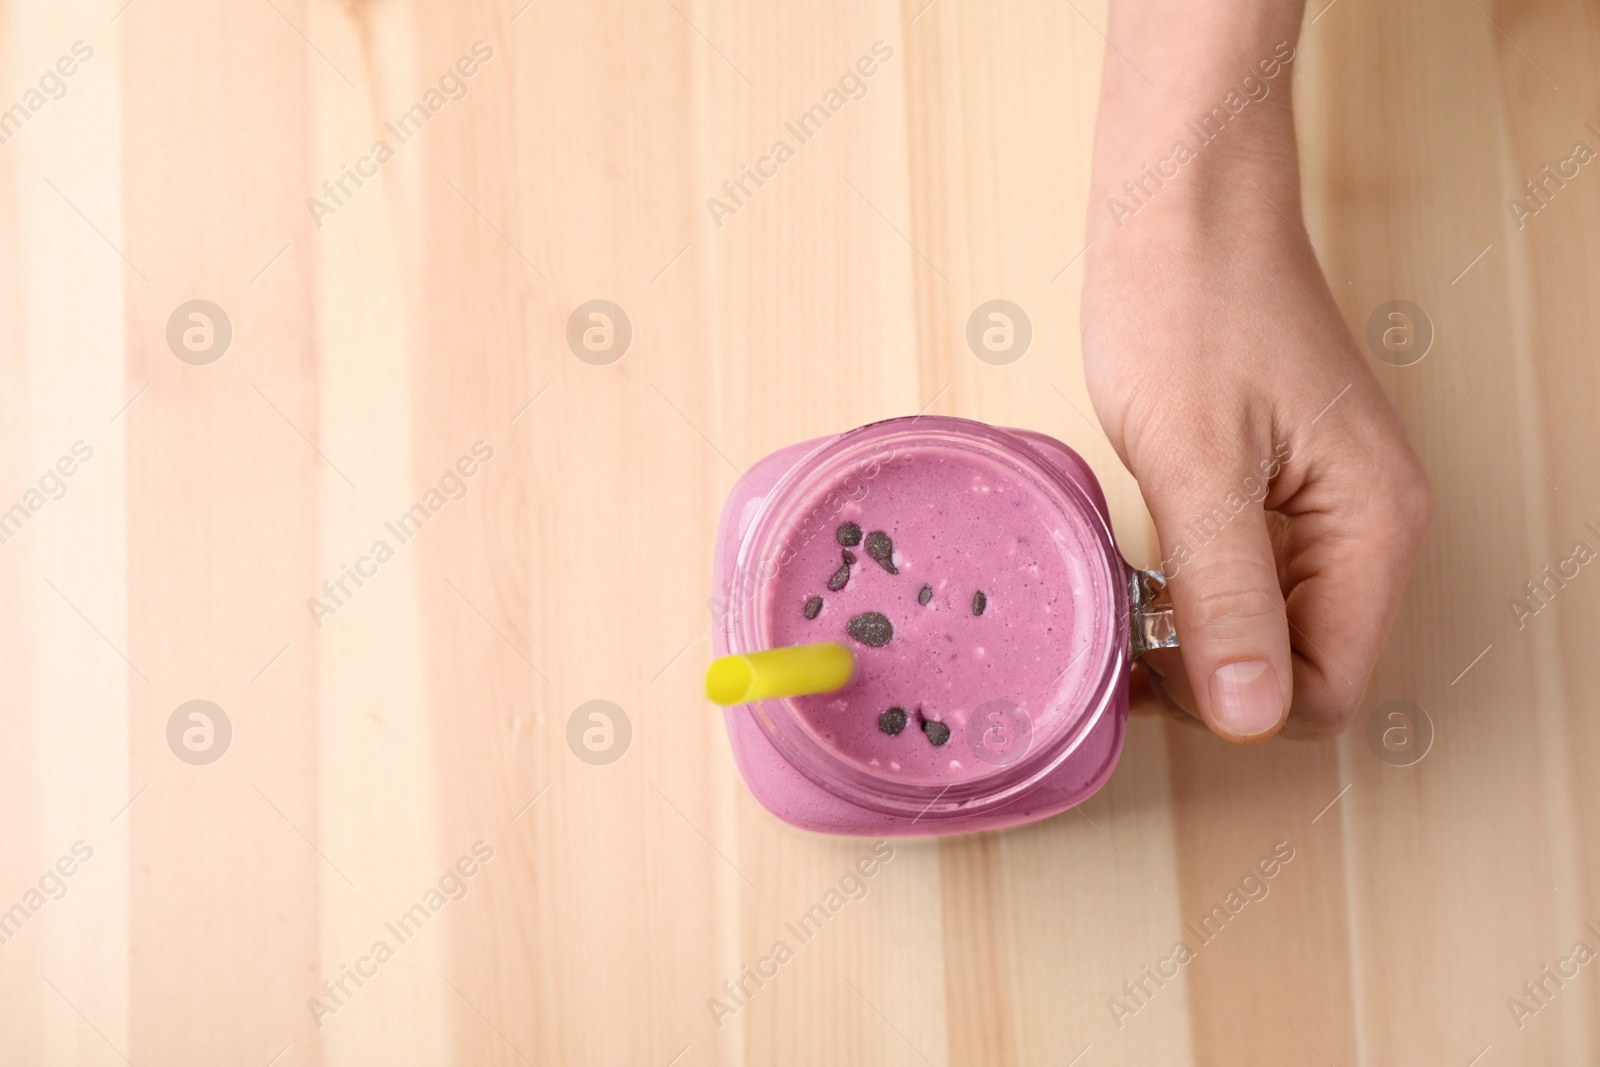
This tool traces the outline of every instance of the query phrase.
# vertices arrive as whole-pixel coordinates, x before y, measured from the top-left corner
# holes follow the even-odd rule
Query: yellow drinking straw
[[[848,649],[838,643],[824,642],[721,657],[710,664],[704,678],[707,698],[720,705],[736,705],[756,700],[823,693],[841,688],[849,682],[855,670],[855,658]]]

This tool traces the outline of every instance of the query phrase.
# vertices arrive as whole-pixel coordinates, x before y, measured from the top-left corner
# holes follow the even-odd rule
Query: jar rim
[[[1052,702],[1073,702],[1076,716],[1057,728],[1048,741],[989,773],[943,785],[903,781],[871,772],[834,751],[808,730],[791,698],[764,700],[746,705],[764,735],[797,771],[826,791],[846,801],[885,814],[931,819],[965,816],[1009,804],[1037,787],[1075,752],[1107,713],[1128,665],[1128,567],[1117,550],[1107,519],[1079,482],[1049,460],[1017,432],[975,421],[945,416],[912,416],[880,421],[828,438],[792,465],[763,496],[742,537],[733,565],[737,587],[752,590],[748,609],[731,615],[727,635],[730,654],[767,648],[768,604],[777,571],[761,576],[776,558],[779,569],[790,561],[780,558],[785,538],[794,531],[823,484],[859,467],[865,472],[875,457],[881,464],[898,447],[953,447],[995,458],[1016,475],[1034,484],[1055,507],[1062,526],[1075,525],[1099,552],[1085,562],[1098,589],[1090,645],[1063,668],[1063,674],[1083,655],[1098,655],[1103,669],[1082,673],[1076,691],[1055,693]],[[1065,529],[1055,529],[1057,542],[1063,543]]]

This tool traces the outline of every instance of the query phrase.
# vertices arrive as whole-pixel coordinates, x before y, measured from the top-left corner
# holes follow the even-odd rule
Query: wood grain
[[[93,452],[1,544],[0,824],[0,932],[0,1061],[19,1064],[1022,1063],[1536,1064],[1593,1062],[1600,1048],[1600,972],[1589,964],[1536,1001],[1523,988],[1583,943],[1600,950],[1595,775],[1599,581],[1585,569],[1520,624],[1510,605],[1580,541],[1600,547],[1595,288],[1600,282],[1600,176],[1587,166],[1520,227],[1506,203],[1581,140],[1600,147],[1600,14],[1581,2],[1313,5],[1296,72],[1309,231],[1356,337],[1385,300],[1414,300],[1433,321],[1434,348],[1414,367],[1373,364],[1434,477],[1439,515],[1364,710],[1405,699],[1427,710],[1433,748],[1410,768],[1376,759],[1361,719],[1338,741],[1238,750],[1166,721],[1138,720],[1112,783],[1079,810],[1007,833],[898,844],[860,894],[804,941],[790,930],[874,845],[789,830],[750,799],[698,684],[710,650],[710,552],[720,503],[748,466],[780,445],[896,415],[930,410],[1041,430],[1072,444],[1101,474],[1124,551],[1144,565],[1159,555],[1139,493],[1089,414],[1076,338],[1087,172],[1103,48],[1104,4],[619,2],[358,0],[96,0],[53,5],[0,2],[1,108],[22,100],[29,115],[0,147],[0,511],[21,501],[78,441]],[[963,335],[973,307],[999,296],[1025,307],[1035,330],[1027,357],[1003,368],[973,359]],[[178,360],[166,337],[173,309],[196,298],[217,303],[233,326],[227,354],[206,366]],[[626,309],[632,345],[609,366],[580,361],[565,339],[572,310],[600,298]],[[168,719],[195,698],[223,708],[233,737],[216,763],[189,764],[168,745]],[[587,700],[615,703],[631,731],[620,759],[597,765],[569,745],[569,720]],[[803,144],[788,128],[881,41],[893,52]],[[1195,931],[1276,846],[1293,855],[1213,937]],[[722,213],[707,208],[783,139],[793,155]],[[25,94],[80,39],[94,53],[36,110]],[[793,954],[758,985],[745,975],[782,940]],[[1153,980],[1181,938],[1195,949],[1176,977]],[[421,102],[427,119],[402,138],[390,126]],[[426,520],[401,538],[392,525],[420,502]]]

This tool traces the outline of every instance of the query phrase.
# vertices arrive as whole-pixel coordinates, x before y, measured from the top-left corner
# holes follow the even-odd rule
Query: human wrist
[[[1204,103],[1224,91],[1252,68],[1271,79],[1270,60],[1292,62],[1304,15],[1305,0],[1210,0],[1202,5],[1189,0],[1110,0],[1106,35],[1108,50],[1102,76],[1103,90],[1115,90],[1125,84],[1131,95],[1143,91],[1163,99],[1166,106]]]
[[[1286,116],[1283,130],[1252,137],[1232,137],[1205,141],[1186,131],[1150,143],[1167,147],[1145,153],[1127,152],[1096,166],[1091,177],[1086,239],[1092,251],[1106,251],[1129,231],[1193,232],[1197,240],[1223,235],[1244,236],[1260,229],[1269,231],[1289,224],[1304,229],[1300,207],[1299,169],[1292,123]]]
[[[1174,9],[1158,0],[1122,0],[1114,5],[1094,147],[1087,234],[1090,245],[1127,227],[1134,215],[1210,217],[1237,201],[1262,208],[1261,196],[1293,219],[1298,217],[1299,179],[1292,102],[1292,72],[1296,51],[1300,5],[1290,0],[1219,0],[1214,7]],[[1158,83],[1145,77],[1146,71],[1156,74]]]

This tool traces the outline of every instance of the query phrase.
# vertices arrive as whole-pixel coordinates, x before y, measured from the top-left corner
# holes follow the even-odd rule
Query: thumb
[[[1194,477],[1191,469],[1181,483],[1158,484],[1145,492],[1158,532],[1174,610],[1180,652],[1195,711],[1222,739],[1244,743],[1258,742],[1275,735],[1285,719],[1291,702],[1293,677],[1287,619],[1264,508],[1265,484],[1256,473],[1243,465],[1232,480]]]

